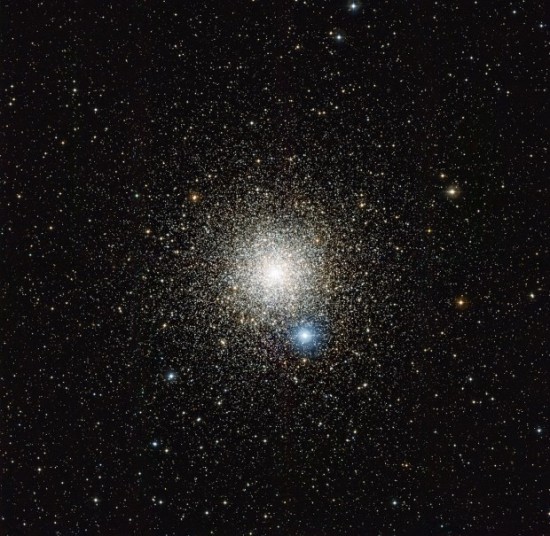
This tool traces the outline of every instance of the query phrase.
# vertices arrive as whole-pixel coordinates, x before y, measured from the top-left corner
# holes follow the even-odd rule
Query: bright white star
[[[303,328],[305,329],[300,330],[300,331],[298,335],[301,342],[304,343],[310,342],[313,336],[311,332],[307,329]]]

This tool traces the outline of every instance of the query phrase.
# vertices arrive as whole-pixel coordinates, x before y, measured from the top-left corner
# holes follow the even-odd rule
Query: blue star
[[[166,381],[171,382],[175,381],[177,378],[177,373],[173,371],[167,371],[164,376]]]
[[[303,344],[306,344],[310,342],[313,338],[313,334],[310,329],[306,328],[301,328],[299,332],[298,333],[298,337],[299,341]]]
[[[290,338],[295,349],[300,353],[305,354],[311,357],[316,356],[326,343],[326,329],[322,320],[317,319],[314,321],[304,321],[290,329]]]

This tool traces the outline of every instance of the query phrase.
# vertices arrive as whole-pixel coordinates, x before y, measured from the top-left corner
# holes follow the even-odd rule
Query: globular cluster
[[[542,1],[429,2],[268,0],[139,2],[4,2],[2,41],[4,163],[1,236],[4,244],[0,372],[4,425],[0,431],[0,533],[14,535],[305,536],[539,536],[550,533],[548,373],[548,340],[547,69],[548,34]]]

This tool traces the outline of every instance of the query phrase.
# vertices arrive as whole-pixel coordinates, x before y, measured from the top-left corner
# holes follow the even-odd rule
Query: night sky
[[[0,535],[317,536],[540,536],[550,534],[548,316],[550,199],[548,195],[548,32],[543,1],[237,0],[33,1],[7,0],[0,9],[2,52],[1,322]]]

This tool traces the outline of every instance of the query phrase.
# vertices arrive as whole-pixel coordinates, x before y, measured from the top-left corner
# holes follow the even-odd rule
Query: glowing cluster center
[[[277,287],[283,285],[287,276],[287,271],[284,265],[280,263],[268,263],[264,268],[264,282],[270,287]]]

